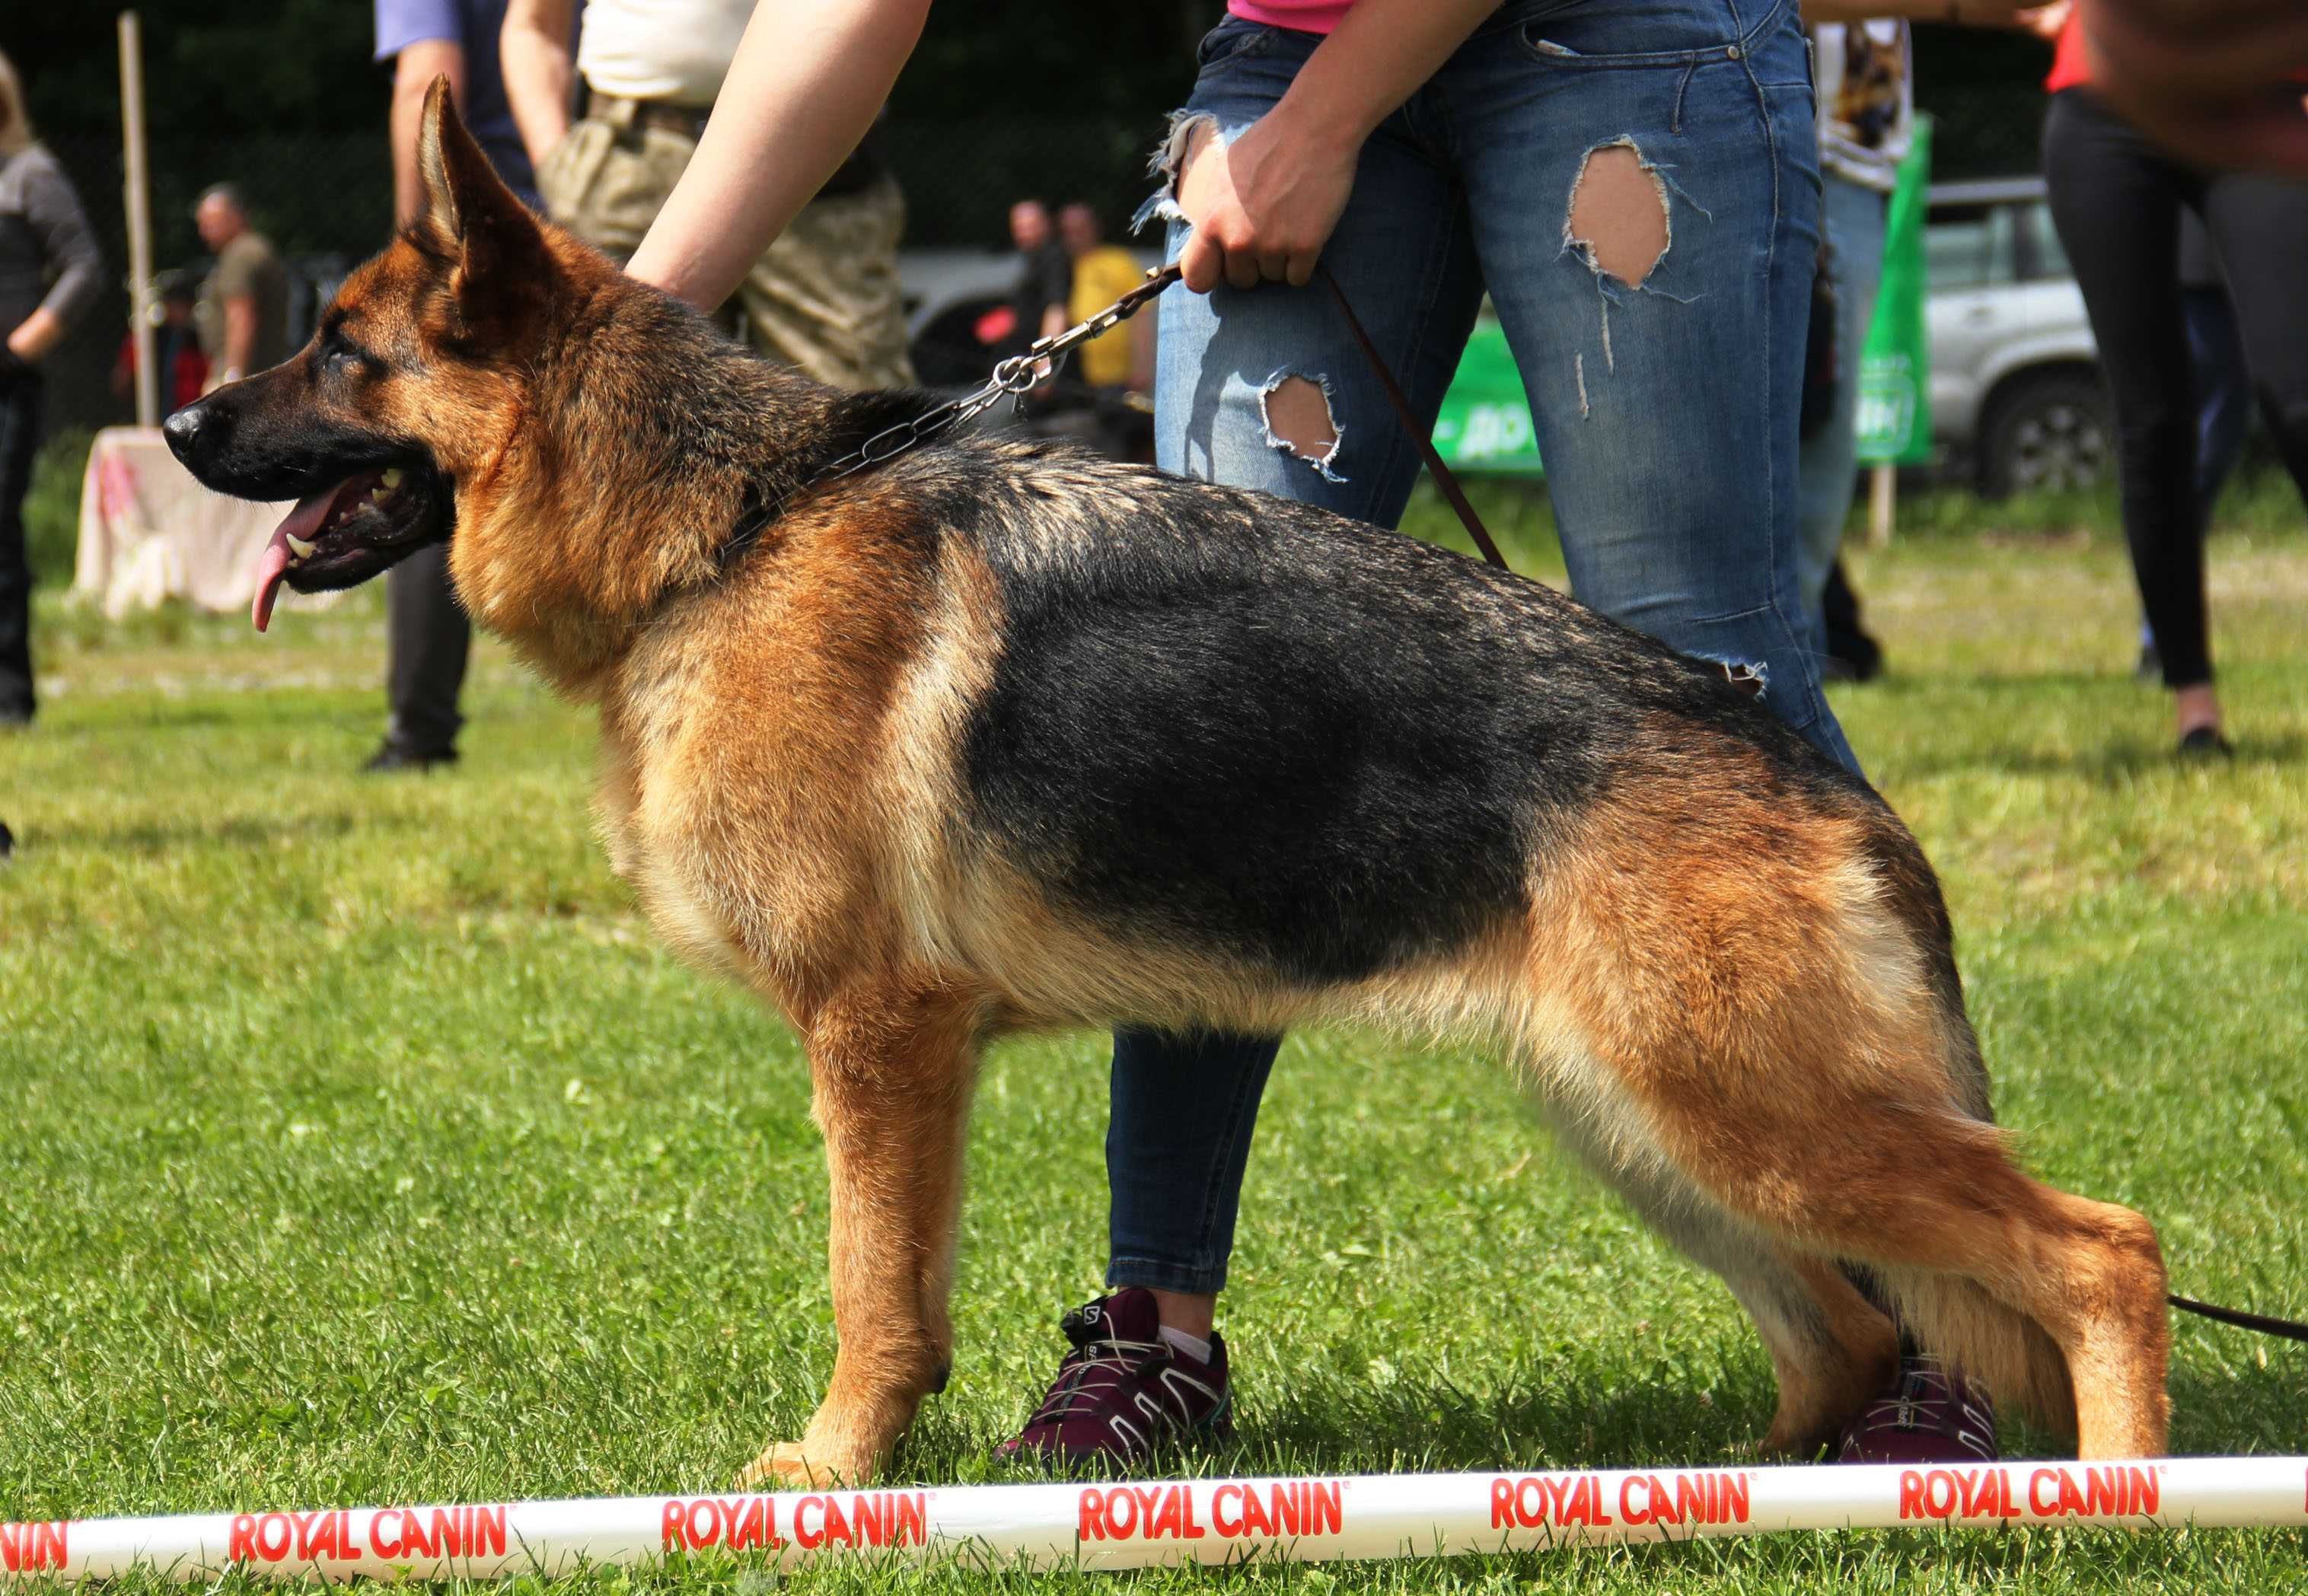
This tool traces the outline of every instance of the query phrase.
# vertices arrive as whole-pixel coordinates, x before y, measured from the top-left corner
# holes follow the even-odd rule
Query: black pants
[[[2205,683],[2212,678],[2205,608],[2202,540],[2204,514],[2197,486],[2198,409],[2176,264],[2179,218],[2183,205],[2202,218],[2225,267],[2258,403],[2277,450],[2304,496],[2308,496],[2308,182],[2192,167],[2163,153],[2085,89],[2055,94],[2044,129],[2044,156],[2054,219],[2084,297],[2114,403],[2123,521],[2137,579],[2170,688]]]
[[[30,642],[30,607],[31,581],[22,506],[30,488],[39,421],[40,382],[36,376],[22,375],[0,392],[0,720],[30,717],[35,706]]]
[[[469,617],[454,596],[447,568],[446,544],[428,546],[400,562],[389,573],[387,689],[390,712],[387,740],[395,746],[422,756],[443,756],[452,752],[461,721],[457,704],[466,668],[471,634]]]

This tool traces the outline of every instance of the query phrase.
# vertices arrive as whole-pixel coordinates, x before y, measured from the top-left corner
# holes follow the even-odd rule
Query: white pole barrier
[[[838,1557],[1104,1569],[1262,1559],[1314,1562],[1433,1556],[1827,1529],[2088,1523],[2140,1529],[2308,1525],[2308,1457],[2233,1457],[2090,1464],[2020,1462],[1968,1467],[1813,1466],[928,1487],[764,1495],[722,1494],[0,1523],[0,1584],[13,1576],[100,1578],[140,1568],[202,1581],[235,1566],[270,1577],[485,1578],[652,1562],[678,1552],[757,1554],[786,1568]]]

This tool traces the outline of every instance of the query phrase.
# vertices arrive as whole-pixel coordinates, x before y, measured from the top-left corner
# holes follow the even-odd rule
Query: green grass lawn
[[[365,779],[351,773],[380,732],[381,608],[373,591],[254,637],[241,620],[170,614],[107,626],[43,596],[39,619],[49,696],[37,731],[0,740],[0,811],[23,840],[0,901],[0,1517],[685,1490],[723,1484],[766,1440],[797,1435],[831,1366],[825,1188],[802,1057],[782,1024],[662,952],[589,835],[591,725],[487,646],[475,661],[464,767],[448,776]],[[2174,762],[2162,694],[2131,679],[2135,617],[2120,552],[2106,536],[1928,536],[1855,562],[1893,674],[1835,697],[1856,748],[1943,872],[2002,1113],[2048,1180],[2149,1212],[2183,1292],[2308,1317],[2308,550],[2295,522],[2225,534],[2213,551],[2216,631],[2239,758],[2218,768]],[[1735,1305],[1554,1153],[1500,1071],[1484,1060],[1323,1034],[1292,1038],[1266,1101],[1223,1326],[1236,1349],[1242,1445],[1201,1467],[1277,1472],[1701,1463],[1735,1460],[1769,1417],[1769,1365]],[[1094,1292],[1103,1258],[1104,1047],[1089,1036],[1003,1044],[985,1063],[957,1300],[959,1367],[896,1463],[903,1479],[977,1480],[1055,1360],[1057,1313]],[[2260,1591],[2308,1586],[2308,1536],[2019,1530],[1994,1534],[1868,1533],[1412,1565],[1128,1576],[1128,1583],[1340,1589]],[[2174,1447],[2193,1453],[2308,1451],[2308,1350],[2186,1321],[2175,1326]],[[1541,516],[1499,492],[1486,499],[1527,568],[1550,569]],[[987,1587],[1006,1578],[824,1570],[804,1584]],[[665,1587],[667,1575],[605,1573],[568,1584]]]

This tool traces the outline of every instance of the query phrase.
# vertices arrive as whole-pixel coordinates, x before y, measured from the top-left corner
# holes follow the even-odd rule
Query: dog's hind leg
[[[1532,982],[1577,1043],[1564,1056],[1598,1077],[1569,1093],[1573,1101],[1613,1101],[1667,1164],[1727,1214],[1796,1255],[1871,1266],[1891,1291],[1902,1324],[1926,1351],[1944,1355],[2050,1425],[2073,1424],[2085,1457],[2139,1456],[2160,1452],[2166,1436],[2165,1276],[2152,1227],[2135,1212],[2056,1192],[2020,1171],[1996,1128],[1975,1117],[1985,1098],[1935,892],[1918,853],[1888,817],[1742,799],[1735,786],[1636,785],[1559,856],[1533,920]]]
[[[1815,1454],[1882,1384],[1898,1360],[1897,1337],[1890,1322],[1832,1268],[1784,1248],[1730,1214],[1651,1149],[1605,1134],[1597,1119],[1557,1112],[1553,1120],[1559,1137],[1613,1187],[1645,1222],[1696,1262],[1719,1276],[1755,1325],[1772,1364],[1778,1385],[1777,1412],[1761,1450],[1804,1459]]]
[[[2020,1173],[1988,1128],[1904,1104],[1852,1103],[1835,1123],[1749,1124],[1736,1159],[1722,1156],[1721,1125],[1677,1127],[1702,1181],[1719,1202],[1821,1257],[1854,1258],[1873,1266],[1890,1288],[1905,1323],[1925,1348],[1948,1356],[2056,1427],[2071,1419],[2084,1458],[2155,1456],[2163,1451],[2168,1411],[2164,1385],[2168,1348],[2164,1271],[2152,1227],[2131,1210],[2063,1194]],[[1755,1159],[1753,1149],[1768,1142],[1788,1154]]]
[[[963,1139],[974,1073],[975,1006],[948,988],[925,983],[838,999],[817,1010],[807,1026],[815,1115],[825,1139],[831,1182],[830,1263],[838,1351],[827,1394],[800,1441],[772,1446],[741,1476],[740,1484],[783,1488],[866,1483],[911,1421],[922,1399],[943,1386],[953,1351],[948,1302],[962,1180]]]

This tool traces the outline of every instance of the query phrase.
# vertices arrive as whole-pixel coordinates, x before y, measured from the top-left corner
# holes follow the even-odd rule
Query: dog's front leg
[[[741,1476],[741,1485],[814,1486],[866,1483],[910,1422],[923,1397],[942,1388],[952,1355],[948,1299],[962,1177],[964,1130],[974,1077],[969,1011],[943,991],[881,995],[827,1006],[809,1027],[816,1116],[825,1138],[831,1180],[830,1264],[838,1351],[830,1388],[800,1442],[773,1445]]]

